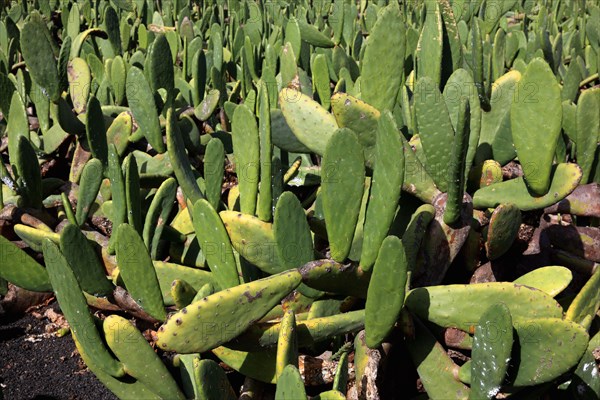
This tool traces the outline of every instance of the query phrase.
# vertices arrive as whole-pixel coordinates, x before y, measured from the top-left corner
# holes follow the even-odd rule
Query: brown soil
[[[52,333],[46,333],[46,326],[51,323],[47,318],[36,319],[30,312],[19,316],[0,314],[0,387],[5,400],[53,399],[62,400],[89,399],[100,400],[117,398],[99,382],[91,371],[86,368],[78,354],[71,336],[57,337]],[[58,307],[55,302],[48,307],[57,311]],[[43,316],[45,309],[35,311]]]

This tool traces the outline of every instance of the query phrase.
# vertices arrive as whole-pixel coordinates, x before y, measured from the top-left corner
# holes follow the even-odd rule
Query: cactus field
[[[0,5],[0,314],[19,318],[36,307],[53,306],[52,316],[63,322],[50,335],[75,346],[80,362],[118,399],[370,400],[405,399],[600,399],[600,3],[596,0],[3,0]],[[19,378],[11,374],[0,350],[0,399],[22,398],[9,391]],[[38,374],[59,374],[40,365]],[[64,399],[76,398],[64,387]]]

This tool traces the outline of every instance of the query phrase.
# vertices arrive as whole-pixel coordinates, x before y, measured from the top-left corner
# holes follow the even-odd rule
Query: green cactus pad
[[[134,119],[139,128],[150,144],[157,152],[164,153],[166,149],[164,144],[156,106],[152,90],[142,71],[138,68],[134,66],[128,70],[126,90],[127,101]]]
[[[562,314],[562,307],[549,295],[539,290],[508,282],[495,282],[466,285],[433,286],[415,289],[409,292],[405,301],[406,307],[420,317],[444,327],[455,327],[468,332],[477,323],[487,308],[501,299],[508,306],[514,322],[542,318],[560,318]]]
[[[444,99],[434,81],[427,76],[418,80],[415,90],[415,109],[419,132],[419,135],[427,161],[425,168],[434,180],[438,188],[445,193],[448,189],[447,174],[448,165],[454,162],[452,158],[452,152],[448,150],[453,148],[454,138],[454,129]]]
[[[298,367],[298,359],[299,355],[298,350],[298,343],[296,321],[294,311],[290,310],[284,313],[280,326],[279,334],[277,344],[277,352],[276,371],[278,379],[280,378],[286,366],[291,365]]]
[[[377,109],[361,100],[344,93],[336,93],[331,97],[332,112],[338,124],[342,128],[350,128],[357,136],[364,150],[366,162],[368,166],[373,166],[376,158],[376,144],[378,120],[381,114]]]
[[[194,377],[198,390],[197,400],[235,400],[237,397],[223,369],[215,361],[206,359],[202,360],[194,360]]]
[[[82,346],[78,339],[74,336],[73,338],[78,351],[85,364],[94,374],[99,381],[118,397],[124,399],[137,399],[160,400],[161,398],[142,383],[129,377],[125,377],[125,379],[117,379],[105,371],[104,367],[93,359],[89,352],[89,350]]]
[[[415,55],[417,62],[417,73],[419,80],[424,77],[428,77],[435,86],[439,87],[441,79],[442,56],[443,44],[443,36],[442,19],[438,2],[426,2],[426,17],[417,46]]]
[[[572,302],[565,314],[565,318],[580,324],[589,329],[594,318],[600,306],[600,274],[597,270],[590,278]]]
[[[43,243],[43,251],[51,284],[62,311],[70,326],[71,331],[78,341],[84,351],[92,361],[108,374],[114,377],[121,377],[125,375],[123,365],[113,358],[105,346],[88,309],[87,303],[75,276],[66,260],[61,253],[57,245],[46,239]]]
[[[450,226],[454,226],[460,221],[465,187],[465,172],[467,168],[467,153],[469,146],[470,125],[471,117],[470,104],[468,99],[461,99],[458,113],[459,115],[457,120],[452,153],[452,162],[448,167],[447,183],[449,183],[447,191],[448,195],[444,212],[443,219],[444,223]]]
[[[317,54],[313,60],[311,68],[313,84],[315,90],[318,95],[321,105],[327,110],[329,109],[331,104],[330,81],[329,71],[327,57],[323,54]]]
[[[301,375],[297,367],[293,365],[287,365],[277,380],[277,386],[275,395],[275,399],[280,400],[301,400],[307,398],[303,380]]]
[[[365,323],[365,310],[357,310],[345,313],[337,313],[333,315],[314,318],[311,318],[310,313],[307,319],[297,322],[297,335],[298,345],[303,347],[310,346],[339,335],[356,332],[362,329]],[[283,328],[282,322],[277,323],[267,322],[252,326],[242,334],[233,340],[228,344],[231,348],[246,351],[257,351],[272,347],[277,344]]]
[[[402,75],[405,54],[405,26],[402,20],[399,7],[392,4],[382,9],[374,26],[370,31],[361,63],[361,95],[363,100],[380,111],[387,110],[392,111],[401,85]]]
[[[283,150],[295,153],[310,153],[311,150],[299,141],[288,125],[281,111],[277,109],[272,109],[270,112],[271,124],[272,140],[273,144]]]
[[[200,291],[205,285],[215,285],[213,276],[211,272],[205,271],[200,269],[188,267],[172,263],[158,261],[154,261],[153,263],[159,283],[165,305],[167,306],[175,304],[171,294],[171,288],[172,282],[178,279],[184,280],[196,290]]]
[[[221,346],[212,350],[213,354],[230,367],[246,376],[261,382],[274,384],[276,381],[275,367],[276,361],[276,350],[256,352],[246,352],[233,350],[226,347]]]
[[[414,271],[417,261],[417,256],[419,249],[427,231],[429,225],[435,216],[435,208],[429,204],[423,204],[413,214],[409,223],[402,237],[402,242],[404,245],[408,265],[410,271]]]
[[[116,232],[118,239],[116,246],[116,256],[121,278],[125,284],[128,291],[139,306],[151,316],[161,321],[166,320],[166,313],[164,308],[162,295],[157,276],[148,251],[142,239],[136,230],[129,224],[124,223],[119,226]]]
[[[596,153],[596,149],[600,134],[600,90],[595,89],[593,90],[587,90],[583,91],[578,101],[577,108],[577,131],[576,148],[577,162],[582,169],[582,174],[581,184],[587,184],[589,180]]]
[[[42,251],[42,244],[45,239],[49,239],[53,242],[57,244],[59,243],[60,235],[56,233],[30,227],[25,225],[19,224],[15,224],[14,229],[15,233],[30,247],[34,250],[40,252]]]
[[[127,211],[127,222],[134,227],[141,236],[143,227],[141,204],[140,184],[140,180],[136,158],[134,156],[131,152],[124,161],[122,168],[125,182],[125,192]]]
[[[231,211],[222,211],[219,214],[228,233],[231,243],[236,250],[242,257],[262,270],[270,274],[281,272],[286,269],[281,263],[278,257],[276,249],[276,243],[273,231],[273,227],[271,223],[264,222],[254,216]]]
[[[260,147],[260,170],[259,197],[257,207],[257,216],[264,221],[270,221],[272,217],[272,203],[273,199],[272,192],[272,173],[271,168],[272,152],[273,148],[272,143],[271,120],[269,94],[267,86],[263,83],[259,88],[258,97],[258,107]]]
[[[29,123],[26,109],[22,99],[18,91],[14,91],[11,98],[9,114],[10,118],[6,127],[6,130],[8,138],[8,146],[9,158],[11,165],[17,166],[21,166],[23,165],[19,159],[20,153],[18,149],[19,139],[22,136],[29,140]]]
[[[475,192],[473,198],[473,207],[477,209],[494,208],[503,203],[513,203],[522,211],[528,211],[547,207],[563,199],[567,196],[576,188],[580,181],[582,174],[581,168],[577,164],[563,163],[556,166],[550,187],[546,194],[540,197],[535,197],[530,194],[523,177],[513,179],[488,186],[480,189]]]
[[[110,294],[114,288],[107,278],[104,266],[100,260],[88,240],[78,227],[73,225],[67,225],[61,233],[60,240],[60,248],[65,258],[71,267],[82,289],[86,292],[95,296]]]
[[[280,196],[275,209],[275,216],[273,226],[273,233],[276,244],[276,249],[278,256],[283,268],[288,269],[299,267],[312,260],[314,254],[312,237],[305,213],[300,202],[292,192],[285,192]]]
[[[67,68],[67,77],[69,85],[69,93],[73,106],[74,111],[79,114],[86,112],[87,106],[89,99],[92,78],[90,68],[85,60],[77,57],[69,61]]]
[[[0,277],[13,284],[24,289],[37,292],[47,292],[52,290],[47,270],[39,264],[22,250],[0,234]]]
[[[111,350],[122,362],[126,373],[136,379],[162,398],[183,399],[185,398],[179,389],[175,381],[159,357],[140,332],[131,322],[117,315],[110,315],[103,321],[103,328],[107,344]]]
[[[538,268],[524,275],[513,281],[514,284],[524,285],[538,289],[553,297],[554,297],[561,293],[570,283],[573,277],[573,276],[570,270],[561,266],[547,266],[545,267]]]
[[[197,238],[203,253],[214,278],[221,289],[225,289],[239,285],[240,282],[235,259],[228,234],[221,219],[213,207],[209,204],[207,200],[201,199],[193,205],[193,223]]]
[[[80,226],[85,223],[92,206],[96,200],[103,178],[103,166],[101,161],[97,159],[90,159],[85,165],[80,180],[79,195],[76,212],[76,220]]]
[[[488,259],[493,260],[497,259],[509,250],[518,235],[521,223],[521,213],[519,209],[516,205],[509,203],[499,204],[492,214],[487,232],[487,238],[485,245]]]
[[[144,70],[152,91],[156,92],[158,89],[163,88],[169,93],[173,92],[174,86],[174,72],[173,63],[169,62],[172,58],[171,50],[166,35],[160,34],[155,39],[149,49],[146,58]]]
[[[446,351],[419,319],[414,319],[414,337],[407,339],[407,349],[411,357],[416,368],[422,383],[429,397],[435,399],[468,399],[470,389],[455,378],[455,370],[458,371],[458,367],[447,354]]]
[[[502,166],[514,158],[516,154],[513,144],[510,121],[510,110],[515,98],[515,90],[522,75],[516,70],[512,70],[499,78],[493,83],[490,99],[490,111],[482,113],[481,122],[481,130],[478,149],[475,158],[475,164],[481,164],[486,160],[492,159],[498,161]]]
[[[471,375],[471,394],[470,399],[492,399],[499,392],[502,385],[511,359],[511,352],[513,345],[513,329],[510,311],[507,306],[502,303],[498,303],[489,307],[482,315],[475,330],[472,352]]]
[[[186,353],[201,352],[210,350],[232,339],[248,328],[255,321],[261,318],[281,300],[301,283],[301,274],[296,271],[288,271],[283,273],[225,290],[216,293],[190,305],[172,316],[158,331],[157,345],[162,349]],[[185,332],[198,332],[194,335],[195,339]]]
[[[515,92],[516,99],[511,106],[510,118],[513,142],[523,170],[525,181],[533,196],[544,196],[549,192],[551,181],[552,164],[558,139],[561,131],[562,117],[562,106],[560,98],[560,88],[548,64],[543,59],[537,58],[530,62],[524,75],[517,85]],[[544,147],[540,147],[540,143],[546,143]]]
[[[212,138],[208,143],[206,147],[204,161],[204,176],[206,184],[206,197],[211,206],[216,210],[219,208],[223,181],[224,171],[225,153],[223,143],[218,138]]]
[[[89,147],[94,158],[99,159],[105,167],[108,163],[108,150],[107,137],[103,114],[100,103],[96,97],[91,96],[87,104],[86,111],[86,134]]]
[[[365,308],[365,333],[366,343],[369,348],[377,348],[392,330],[399,316],[404,302],[408,268],[407,260],[402,241],[394,236],[388,236],[381,245],[369,286]]]
[[[306,95],[295,90],[285,88],[279,94],[279,103],[284,117],[287,124],[298,140],[312,151],[320,155],[324,154],[327,143],[338,127],[338,125],[333,115],[329,113],[316,102]]]
[[[176,309],[181,309],[187,306],[192,303],[197,294],[196,289],[191,285],[183,280],[177,279],[172,282],[171,289],[171,295],[175,303]]]
[[[175,201],[177,189],[177,181],[173,178],[167,178],[160,186],[155,194],[149,207],[146,216],[143,229],[143,240],[153,259],[156,258],[159,243],[164,229],[166,225]]]
[[[431,203],[440,193],[434,182],[434,181],[417,157],[413,149],[403,136],[400,136],[403,142],[404,148],[405,169],[404,182],[402,188],[405,191],[415,196],[424,202]]]
[[[356,266],[339,264],[331,260],[316,260],[305,265],[299,270],[302,275],[304,284],[314,289],[362,298],[366,298],[367,291],[369,283],[370,274],[363,271]]]
[[[42,87],[52,101],[57,101],[61,93],[57,65],[52,48],[45,33],[47,27],[37,13],[37,18],[32,18],[26,23],[23,26],[20,33],[20,42],[23,58],[32,77],[40,87]]]
[[[342,393],[346,393],[347,389],[348,377],[348,352],[346,351],[341,354],[338,364],[338,366],[334,380],[333,387],[333,391],[337,391]],[[340,397],[345,399],[345,396]]]
[[[256,210],[260,172],[260,140],[256,118],[250,109],[243,104],[236,107],[233,117],[232,124],[232,136],[235,158],[236,171],[240,193],[240,211],[247,214],[254,214]]]
[[[18,152],[17,162],[13,171],[17,180],[17,184],[19,187],[19,192],[23,199],[27,205],[36,208],[41,208],[42,202],[42,178],[36,153],[31,142],[24,136],[18,136],[17,152]]]
[[[537,385],[552,381],[576,366],[587,347],[589,337],[585,329],[575,322],[558,318],[543,318],[537,319],[523,320],[519,323],[513,320],[519,342],[520,351],[514,358],[518,358],[520,362],[516,371],[509,369],[509,381],[512,386],[517,387]]]
[[[186,153],[183,139],[177,123],[174,110],[170,108],[167,112],[167,126],[166,131],[167,143],[167,147],[170,159],[173,165],[173,169],[178,182],[187,198],[193,203],[204,197],[196,181],[191,164]]]
[[[320,393],[316,396],[312,397],[312,399],[317,400],[344,400],[348,398],[340,391],[336,390],[331,390],[324,392]]]
[[[301,20],[297,20],[300,33],[301,39],[305,42],[316,47],[329,48],[334,47],[334,43],[326,36],[316,27]]]
[[[341,263],[349,253],[360,209],[364,187],[365,173],[363,150],[355,134],[347,128],[341,128],[335,132],[328,144],[322,162],[322,191],[323,211],[326,223],[332,258]]]
[[[128,139],[132,132],[133,126],[133,121],[129,112],[121,112],[113,121],[106,132],[107,142],[114,145],[119,156],[123,155],[128,145]]]
[[[466,70],[461,68],[456,70],[448,79],[444,88],[443,93],[444,98],[451,120],[456,132],[460,132],[458,125],[460,118],[459,114],[461,103],[464,98],[468,98],[470,114],[469,129],[468,148],[466,156],[465,171],[465,177],[468,177],[468,173],[472,166],[480,139],[482,112],[475,84],[471,73]],[[447,2],[441,3],[443,9]]]
[[[116,56],[113,60],[111,66],[111,71],[110,75],[111,83],[115,97],[115,103],[118,105],[122,104],[125,98],[126,86],[126,71],[127,71],[125,63],[121,56]]]

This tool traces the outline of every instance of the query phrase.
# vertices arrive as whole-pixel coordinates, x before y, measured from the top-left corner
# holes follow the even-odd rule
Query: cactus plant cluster
[[[119,398],[204,399],[263,398],[290,399],[397,398],[400,393],[418,398],[446,399],[539,398],[600,398],[599,349],[600,259],[600,6],[585,0],[485,0],[348,1],[342,0],[268,2],[249,0],[49,0],[2,2],[0,29],[1,193],[0,280],[2,293],[15,288],[54,293],[82,358],[97,378]],[[232,375],[245,377],[244,386],[232,385]]]

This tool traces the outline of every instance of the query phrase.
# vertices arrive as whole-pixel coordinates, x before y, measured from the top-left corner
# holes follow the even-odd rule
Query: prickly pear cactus
[[[600,205],[600,9],[594,1],[551,0],[302,1],[272,2],[234,1],[2,1],[0,12],[0,305],[8,313],[36,298],[51,299],[35,306],[42,310],[56,300],[73,335],[54,340],[74,340],[85,366],[118,398],[386,399],[400,393],[407,398],[599,398],[600,382],[595,355],[598,346]],[[32,391],[36,383],[5,376],[1,392],[9,399]],[[68,398],[70,385],[58,385]],[[59,371],[43,371],[54,380]]]

